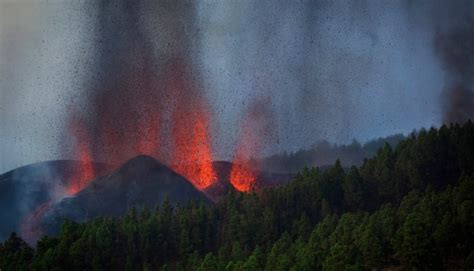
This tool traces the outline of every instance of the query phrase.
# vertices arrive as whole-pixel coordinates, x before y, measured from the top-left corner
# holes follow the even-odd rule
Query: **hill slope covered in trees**
[[[342,145],[333,144],[327,141],[321,141],[308,149],[303,149],[295,152],[275,154],[261,159],[252,159],[263,171],[292,173],[296,173],[300,171],[305,167],[313,166],[324,167],[329,165],[333,165],[335,160],[339,159],[341,163],[344,167],[349,167],[353,165],[360,166],[366,157],[372,157],[380,147],[387,143],[391,146],[396,146],[399,142],[405,138],[402,134],[398,134],[390,136],[374,139],[362,144],[354,139],[350,144]]]
[[[218,203],[211,206],[194,201],[184,206],[173,207],[166,201],[155,209],[144,208],[138,211],[132,208],[127,215],[119,218],[101,217],[82,224],[67,221],[63,224],[59,236],[41,238],[34,250],[14,234],[0,246],[0,269],[5,270],[247,270],[376,270],[385,268],[427,270],[470,270],[474,265],[474,126],[471,121],[461,126],[456,125],[423,131],[402,141],[394,149],[387,144],[360,166],[344,170],[339,160],[325,172],[315,168],[303,170],[293,181],[283,186],[246,194],[231,192]]]

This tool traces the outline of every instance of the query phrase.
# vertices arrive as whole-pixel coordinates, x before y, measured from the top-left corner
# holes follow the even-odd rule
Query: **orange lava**
[[[168,92],[172,93],[172,101],[170,101],[171,110],[170,115],[172,121],[171,130],[171,137],[172,141],[170,145],[171,161],[172,169],[185,177],[197,188],[201,190],[207,188],[217,181],[217,176],[212,163],[213,159],[212,146],[210,132],[211,115],[208,109],[209,107],[205,99],[193,83],[185,66],[178,61],[170,65],[167,84],[168,88]]]
[[[217,175],[213,167],[212,160],[211,144],[208,130],[209,124],[208,115],[203,112],[190,112],[184,115],[182,111],[176,111],[177,120],[173,132],[174,147],[173,150],[173,169],[191,181],[195,187],[202,190],[208,187],[217,181]]]
[[[256,178],[257,178],[254,172],[246,167],[240,164],[233,164],[230,175],[230,181],[234,188],[242,192],[248,192],[252,190],[253,189],[256,182]]]
[[[75,148],[74,150],[76,159],[80,160],[81,164],[78,169],[77,167],[74,171],[68,183],[67,194],[71,196],[75,194],[85,188],[94,177],[96,177],[92,156],[89,147],[90,142],[89,138],[82,121],[76,118],[75,120],[71,122],[71,131],[73,135],[76,140]]]
[[[258,150],[257,143],[257,139],[256,135],[252,133],[249,123],[251,119],[246,119],[241,126],[241,131],[238,143],[229,177],[230,183],[239,191],[244,192],[248,192],[254,188],[257,178],[254,172],[250,168],[250,164],[247,159],[252,155],[256,154]]]
[[[83,161],[83,165],[78,171],[67,190],[69,195],[73,195],[84,188],[95,175],[92,161],[101,161],[113,166],[117,166],[138,155],[147,155],[159,160],[164,163],[171,165],[172,169],[184,176],[198,189],[205,189],[217,181],[217,175],[213,167],[212,141],[210,135],[211,112],[203,94],[195,85],[196,80],[192,78],[192,74],[183,61],[176,59],[167,64],[163,74],[155,79],[151,73],[123,75],[128,79],[124,85],[120,85],[115,89],[106,85],[106,91],[100,92],[91,103],[92,110],[88,112],[87,125],[78,118],[77,112],[73,112],[69,120],[69,132],[76,141],[74,152],[75,159]]]
[[[248,192],[256,188],[256,183],[258,177],[254,169],[260,166],[254,162],[249,161],[250,157],[255,157],[261,153],[263,149],[263,140],[268,138],[271,133],[271,125],[272,115],[269,106],[269,101],[257,101],[250,107],[246,115],[243,119],[240,126],[240,130],[237,147],[234,154],[233,166],[232,166],[229,177],[230,183],[239,191],[244,192]]]

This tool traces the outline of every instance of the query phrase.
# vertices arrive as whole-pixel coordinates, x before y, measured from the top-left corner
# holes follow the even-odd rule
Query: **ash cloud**
[[[363,141],[389,133],[409,133],[414,127],[431,126],[439,122],[440,110],[434,109],[429,105],[436,103],[443,83],[441,78],[442,72],[432,51],[432,26],[409,18],[403,1],[301,1],[297,2],[277,1],[241,1],[231,4],[202,4],[200,8],[200,23],[203,29],[202,43],[205,80],[214,100],[213,104],[215,111],[222,112],[221,125],[236,123],[246,114],[244,108],[257,96],[271,96],[276,119],[275,130],[279,141],[263,155],[285,151],[292,152],[304,148],[309,148],[319,140],[349,144],[354,138]],[[220,138],[231,139],[237,132],[235,124],[229,129],[220,131]],[[426,21],[430,12],[424,10],[423,16]]]
[[[0,104],[0,146],[2,150],[0,173],[26,163],[59,158],[77,158],[72,154],[78,136],[69,134],[72,114],[83,122],[94,159],[107,162],[114,156],[118,160],[127,159],[136,154],[140,144],[136,139],[142,123],[161,123],[159,131],[144,131],[158,142],[167,142],[173,129],[170,118],[176,108],[191,112],[196,108],[206,108],[212,117],[210,125],[215,159],[230,160],[235,150],[240,122],[253,102],[260,97],[272,97],[268,105],[273,113],[270,121],[273,130],[267,139],[262,156],[311,148],[317,141],[326,140],[332,143],[349,143],[354,139],[363,142],[373,138],[399,133],[408,133],[416,129],[472,117],[472,33],[473,4],[469,0],[391,1],[162,1],[99,1],[34,1],[10,4],[0,3],[0,86],[2,93]],[[167,161],[171,146],[164,144],[155,155]]]
[[[200,106],[202,95],[199,85],[199,72],[195,65],[193,57],[193,43],[196,33],[193,10],[193,5],[187,1],[98,1],[90,5],[91,11],[97,11],[97,16],[94,36],[96,47],[95,63],[92,68],[94,76],[88,80],[89,84],[85,93],[85,103],[73,101],[68,123],[74,123],[73,119],[80,118],[84,127],[86,138],[72,134],[78,142],[86,142],[94,159],[115,164],[121,163],[130,158],[141,153],[152,155],[166,161],[172,158],[165,155],[170,152],[172,122],[178,120],[170,120],[175,110],[191,111]],[[65,155],[76,152],[70,142],[71,136],[68,132],[63,144]]]
[[[438,30],[434,40],[435,49],[446,72],[446,83],[445,88],[442,94],[442,104],[444,112],[442,120],[446,123],[462,123],[469,119],[474,119],[474,94],[473,90],[474,64],[474,6],[472,1],[465,1],[456,6],[457,12],[446,25],[438,26]]]
[[[201,4],[200,24],[203,28],[203,61],[207,67],[205,79],[215,100],[215,111],[224,113],[220,123],[235,123],[245,115],[245,105],[258,96],[271,96],[276,120],[275,128],[279,144],[272,146],[266,154],[310,148],[318,141],[325,140],[336,143],[349,143],[354,139],[363,142],[376,137],[397,133],[407,134],[418,127],[438,126],[455,113],[458,119],[465,119],[470,113],[472,96],[466,83],[452,85],[453,79],[461,75],[464,82],[471,82],[470,59],[466,67],[451,67],[462,63],[452,63],[452,58],[471,59],[470,33],[472,26],[472,4],[466,0],[444,1],[421,1],[402,0],[398,1],[241,1],[230,4]],[[236,133],[236,127],[221,131],[220,138],[232,138]]]

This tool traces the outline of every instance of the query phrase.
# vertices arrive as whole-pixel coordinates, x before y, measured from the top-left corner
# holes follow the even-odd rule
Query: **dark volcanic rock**
[[[84,189],[75,195],[70,197],[62,198],[70,178],[84,165],[80,162],[74,161],[57,161],[45,162],[23,167],[7,173],[0,175],[0,232],[1,240],[5,239],[11,231],[23,232],[26,240],[33,242],[44,233],[53,234],[57,232],[60,225],[66,218],[78,222],[82,222],[98,216],[117,216],[126,213],[129,208],[133,206],[139,207],[145,205],[153,207],[168,198],[172,204],[184,204],[190,200],[201,200],[207,202],[216,201],[235,189],[229,182],[229,176],[232,166],[231,162],[214,162],[213,166],[218,176],[218,181],[203,191],[199,191],[186,179],[149,156],[139,156],[130,160],[118,169],[107,175],[107,172],[111,172],[110,167],[102,164],[94,164],[96,171],[100,177],[96,178]],[[264,187],[279,185],[290,180],[292,176],[288,174],[271,174],[259,172],[255,188],[258,190]]]
[[[117,216],[126,213],[132,206],[139,207],[146,205],[152,207],[163,202],[167,197],[172,204],[184,204],[190,200],[200,200],[209,202],[206,196],[198,190],[186,179],[152,158],[147,156],[139,156],[130,160],[112,174],[98,178],[92,181],[88,187],[81,191],[73,197],[65,198],[58,203],[51,206],[44,214],[40,226],[45,233],[52,234],[57,233],[60,225],[65,218],[78,222],[82,222],[98,216]]]
[[[232,167],[232,163],[224,161],[217,161],[213,163],[213,167],[218,177],[218,181],[206,188],[202,191],[213,201],[216,202],[220,200],[220,199],[231,191],[235,191],[235,188],[230,184],[229,177],[230,172]]]
[[[39,206],[54,199],[64,192],[71,178],[78,170],[84,166],[83,162],[70,160],[56,160],[37,163],[21,167],[10,171],[0,175],[0,242],[7,238],[11,231],[19,232],[22,221]],[[103,164],[95,163],[93,165],[98,175],[105,173],[109,170],[108,166]]]

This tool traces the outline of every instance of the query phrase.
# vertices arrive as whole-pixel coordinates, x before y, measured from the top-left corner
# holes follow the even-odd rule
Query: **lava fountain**
[[[205,95],[200,86],[202,81],[200,67],[196,61],[193,37],[199,31],[194,20],[194,6],[183,3],[174,5],[153,1],[145,3],[138,1],[135,5],[125,1],[112,2],[108,1],[98,1],[97,35],[100,39],[96,49],[97,54],[94,60],[93,77],[88,79],[90,83],[78,102],[84,101],[83,108],[85,136],[80,135],[80,140],[90,141],[84,145],[84,151],[74,152],[74,159],[99,161],[115,167],[138,155],[148,155],[168,165],[178,173],[186,177],[199,189],[203,189],[217,180],[216,174],[212,166],[213,155],[211,133],[212,118]],[[150,16],[149,20],[144,20],[142,11],[146,8],[149,12],[160,16]],[[66,122],[75,122],[76,116],[67,117]],[[83,185],[75,185],[74,193],[81,189]],[[66,133],[75,134],[74,128]],[[66,145],[71,143],[68,137]]]
[[[263,140],[271,137],[267,136],[271,133],[271,125],[272,116],[268,101],[259,100],[251,105],[246,115],[241,122],[240,127],[240,131],[236,148],[234,154],[233,165],[231,169],[229,178],[232,185],[238,190],[242,192],[247,192],[252,190],[255,188],[258,175],[256,172],[259,167],[258,163],[249,161],[250,158],[254,158],[263,152]]]
[[[188,70],[181,60],[175,59],[167,64],[165,70],[159,79],[151,79],[151,75],[145,76],[144,81],[158,81],[161,88],[154,88],[152,83],[132,85],[139,95],[133,95],[124,90],[117,91],[110,96],[98,95],[92,104],[94,115],[91,120],[87,117],[88,125],[80,118],[78,112],[74,112],[69,119],[69,128],[68,132],[74,140],[75,146],[73,153],[75,159],[83,162],[84,166],[77,175],[72,179],[68,188],[68,194],[72,195],[83,189],[95,175],[92,161],[101,161],[116,167],[127,160],[138,155],[148,155],[169,165],[175,171],[190,180],[195,187],[201,190],[206,188],[217,181],[217,175],[213,167],[213,157],[211,135],[212,116],[203,95],[195,86],[195,81],[190,78]],[[148,85],[151,89],[142,90]]]
[[[171,103],[174,105],[171,115],[173,122],[171,129],[172,139],[172,156],[171,167],[192,182],[195,187],[202,190],[217,182],[217,175],[212,165],[213,158],[210,133],[211,115],[208,109],[209,107],[201,94],[195,91],[195,87],[187,75],[185,67],[180,62],[175,62],[170,66],[169,83],[174,99]]]
[[[90,139],[88,134],[85,128],[84,123],[81,119],[77,118],[73,118],[70,124],[70,130],[75,140],[75,144],[74,153],[77,160],[81,161],[81,165],[75,170],[67,183],[67,189],[66,193],[70,196],[74,195],[81,190],[86,187],[89,183],[96,175],[90,150]]]
[[[207,114],[203,112],[192,112],[182,115],[184,112],[179,112],[180,117],[173,130],[173,137],[175,144],[173,158],[174,162],[172,167],[177,172],[184,176],[193,183],[195,187],[201,190],[208,187],[217,181],[217,176],[212,164],[212,160],[211,144],[208,131],[209,121]],[[182,122],[192,122],[187,125]],[[187,121],[182,120],[187,118]]]

